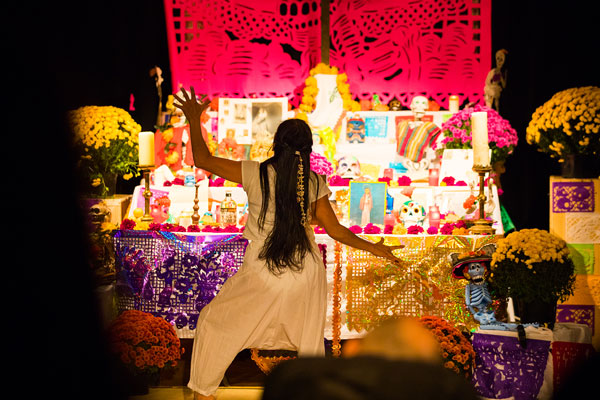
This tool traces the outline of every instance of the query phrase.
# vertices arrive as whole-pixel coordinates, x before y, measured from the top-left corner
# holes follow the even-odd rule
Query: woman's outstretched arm
[[[207,109],[210,102],[207,99],[200,104],[196,99],[194,88],[190,86],[190,95],[186,91],[182,89],[182,97],[174,94],[175,101],[174,106],[182,110],[190,126],[190,134],[194,163],[196,167],[203,169],[227,180],[238,183],[242,183],[241,162],[227,159],[221,157],[213,156],[210,152],[203,137],[201,127],[201,115]]]
[[[340,224],[332,208],[328,198],[325,196],[315,201],[315,211],[311,223],[315,223],[324,228],[328,235],[335,240],[347,245],[358,249],[367,251],[377,256],[384,257],[397,265],[401,265],[402,261],[391,252],[394,250],[405,247],[403,245],[391,246],[383,244],[384,238],[382,237],[380,241],[375,243],[360,238],[347,228]]]

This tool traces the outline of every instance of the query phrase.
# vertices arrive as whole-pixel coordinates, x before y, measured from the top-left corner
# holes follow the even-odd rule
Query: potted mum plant
[[[165,320],[147,313],[136,310],[127,310],[120,314],[110,325],[108,331],[108,338],[109,348],[112,354],[117,359],[115,366],[120,369],[119,378],[124,380],[123,389],[131,394],[144,394],[148,392],[151,381],[156,381],[161,370],[175,367],[180,359],[184,350],[181,346],[180,341],[172,325]]]
[[[74,136],[74,142],[77,153],[80,157],[79,166],[83,176],[87,181],[87,191],[89,195],[103,197],[111,196],[115,194],[117,178],[120,176],[127,180],[140,174],[137,169],[138,159],[139,137],[141,126],[135,122],[129,113],[121,108],[110,106],[84,106],[68,112],[68,122]]]
[[[445,367],[468,379],[471,377],[475,363],[475,352],[471,343],[459,329],[447,321],[440,317],[434,316],[424,316],[420,318],[420,322],[433,333],[440,344],[444,366]]]
[[[575,268],[565,241],[547,231],[538,229],[523,229],[511,233],[498,241],[496,250],[492,257],[489,281],[490,291],[494,297],[501,299],[512,298],[515,305],[515,312],[521,319],[522,323],[539,323],[553,326],[556,315],[556,305],[558,301],[563,301],[573,294],[575,279]]]
[[[600,88],[592,86],[567,89],[557,93],[535,111],[526,130],[526,139],[529,144],[536,145],[540,151],[548,154],[559,161],[562,166],[562,176],[568,178],[595,178],[600,174],[600,122],[598,115],[600,108]]]
[[[492,150],[491,161],[492,166],[497,173],[503,172],[503,165],[508,156],[512,153],[518,142],[518,137],[517,133],[506,119],[502,118],[498,112],[491,108],[484,105],[476,105],[473,107],[467,107],[455,114],[442,124],[443,137],[441,140],[442,149],[472,149],[472,135],[471,116],[473,112],[481,112],[485,111],[487,114],[489,147]],[[437,143],[432,146],[435,151]]]

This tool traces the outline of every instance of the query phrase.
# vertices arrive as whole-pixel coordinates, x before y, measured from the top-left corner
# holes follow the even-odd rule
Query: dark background
[[[61,117],[65,111],[85,105],[112,105],[129,110],[129,94],[135,95],[135,111],[130,114],[146,130],[152,130],[156,115],[157,95],[150,69],[157,65],[164,71],[163,91],[169,92],[171,88],[163,0],[97,1],[93,2],[68,0],[59,2],[16,2],[2,8],[4,114],[3,139],[7,188],[19,188],[2,197],[9,202],[5,227],[9,240],[4,250],[11,257],[5,261],[5,282],[10,301],[5,303],[5,322],[16,330],[7,333],[22,340],[18,345],[11,343],[5,361],[24,381],[23,389],[37,396],[59,391],[62,398],[115,398],[107,372],[104,345],[94,303],[91,278],[88,273],[85,229],[77,201],[78,183],[74,156],[68,150],[68,135]],[[597,63],[591,58],[598,54],[597,14],[584,2],[514,1],[493,1],[492,20],[492,51],[507,48],[508,86],[503,95],[501,113],[519,133],[520,143],[506,163],[506,172],[501,179],[505,193],[501,199],[517,228],[549,228],[549,176],[560,172],[559,164],[525,143],[525,130],[534,110],[558,91],[577,86],[598,85]],[[120,191],[127,194],[136,182],[120,183]]]

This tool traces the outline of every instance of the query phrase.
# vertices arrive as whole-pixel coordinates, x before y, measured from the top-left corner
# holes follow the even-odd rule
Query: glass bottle
[[[220,221],[223,226],[232,225],[237,225],[237,203],[233,200],[231,191],[227,191],[224,199],[220,205]]]

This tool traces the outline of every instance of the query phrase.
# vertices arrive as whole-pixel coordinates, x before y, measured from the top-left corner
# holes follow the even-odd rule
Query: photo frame
[[[277,126],[284,120],[288,118],[288,99],[285,97],[277,97],[273,98],[219,98],[218,125],[218,140],[228,137],[227,133],[240,145],[252,145],[259,138],[267,134],[274,135]]]
[[[387,197],[387,183],[383,182],[377,182],[369,181],[365,182],[351,181],[349,187],[349,220],[351,225],[357,225],[364,226],[370,223],[383,226],[386,207]]]

